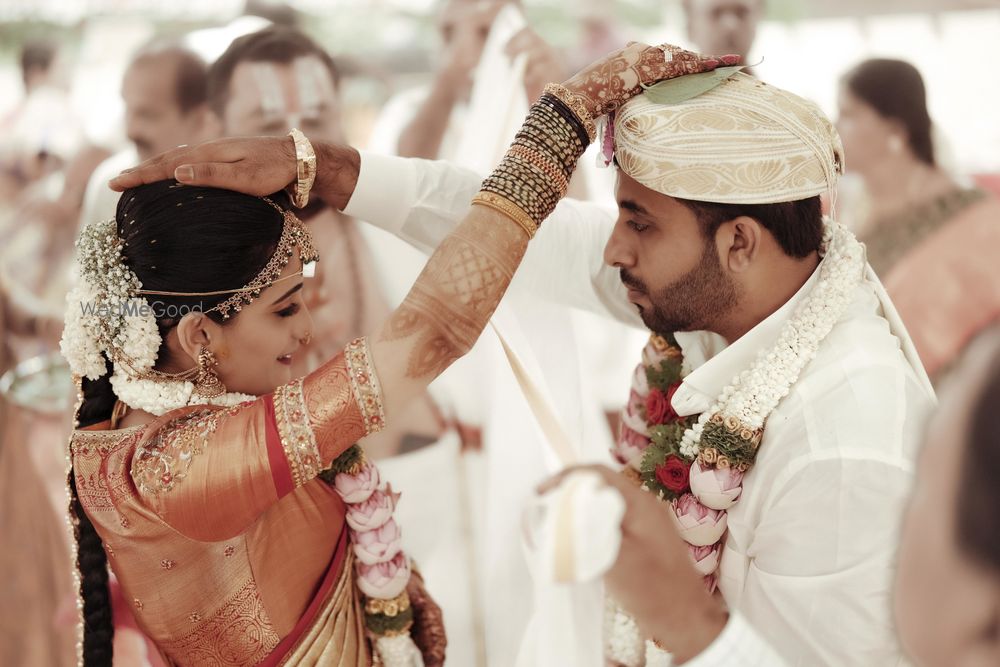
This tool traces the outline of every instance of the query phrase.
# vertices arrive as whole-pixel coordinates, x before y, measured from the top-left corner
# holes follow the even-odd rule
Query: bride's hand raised
[[[593,119],[616,110],[641,91],[643,86],[689,74],[711,71],[718,67],[739,64],[740,57],[736,55],[705,56],[667,44],[652,46],[632,41],[624,48],[609,54],[582,70],[567,81],[563,85],[586,110]]]

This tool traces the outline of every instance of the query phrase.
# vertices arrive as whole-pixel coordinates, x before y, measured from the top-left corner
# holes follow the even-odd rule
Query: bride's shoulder
[[[225,410],[212,406],[192,406],[169,411],[146,425],[141,439],[137,442],[131,468],[132,476],[141,490],[156,493],[169,489],[182,478],[193,458],[202,452],[207,440],[215,430],[219,417]]]

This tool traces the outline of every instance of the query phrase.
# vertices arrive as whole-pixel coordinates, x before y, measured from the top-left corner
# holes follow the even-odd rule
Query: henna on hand
[[[705,56],[667,44],[655,47],[639,43],[633,43],[625,48],[611,54],[578,73],[563,85],[582,101],[594,119],[616,110],[642,91],[643,86],[689,74],[711,71],[720,65],[738,64],[738,56]]]

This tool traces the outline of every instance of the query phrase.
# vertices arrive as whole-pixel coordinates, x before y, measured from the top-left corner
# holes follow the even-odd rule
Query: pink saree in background
[[[935,381],[956,358],[965,345],[981,331],[1000,318],[1000,200],[989,196],[962,209],[947,222],[901,257],[882,278],[886,289],[908,329],[928,373]]]

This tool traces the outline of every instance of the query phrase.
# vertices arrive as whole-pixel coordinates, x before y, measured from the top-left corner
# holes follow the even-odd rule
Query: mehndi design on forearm
[[[528,236],[517,226],[470,218],[444,241],[432,257],[405,300],[392,316],[383,331],[382,340],[391,341],[414,336],[417,340],[409,356],[407,375],[415,378],[438,374],[470,349],[478,338],[500,301],[527,246]]]

